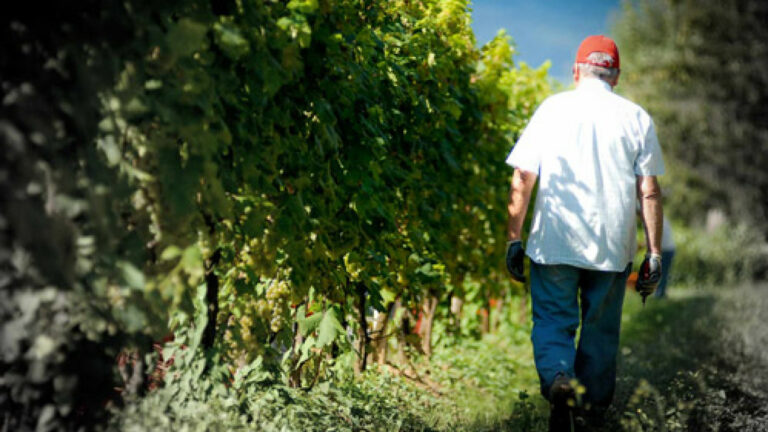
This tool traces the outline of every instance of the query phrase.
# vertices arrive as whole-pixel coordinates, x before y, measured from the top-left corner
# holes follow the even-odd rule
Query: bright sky
[[[478,45],[484,44],[494,37],[499,29],[504,28],[515,41],[517,52],[515,56],[515,62],[523,61],[535,68],[548,59],[552,62],[549,75],[567,85],[571,83],[571,68],[579,43],[587,36],[593,34],[604,34],[612,37],[610,30],[612,16],[619,11],[621,0],[472,0],[472,25]]]

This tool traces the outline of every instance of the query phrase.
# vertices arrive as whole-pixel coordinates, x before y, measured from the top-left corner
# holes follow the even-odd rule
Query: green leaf
[[[380,312],[386,311],[386,307],[383,301],[382,290],[373,284],[372,284],[368,286],[368,304],[376,310]]]
[[[113,135],[106,135],[105,137],[97,140],[97,146],[103,153],[106,156],[108,165],[111,166],[116,166],[121,160],[122,154]],[[111,122],[104,120],[101,124],[111,124]]]
[[[315,346],[317,342],[313,336],[309,336],[302,344],[299,349],[300,355],[298,362],[300,364],[311,356],[311,348]]]
[[[316,331],[321,321],[325,314],[315,313],[307,318],[306,313],[306,306],[302,305],[299,309],[297,316],[298,320],[300,334],[306,336]]]
[[[166,40],[169,49],[175,56],[180,57],[189,55],[201,48],[207,31],[207,26],[188,18],[182,18],[170,29],[167,35]]]
[[[289,31],[295,24],[294,20],[288,17],[283,17],[276,21],[277,26],[282,29],[286,31]]]
[[[143,272],[129,262],[125,261],[118,261],[116,265],[121,270],[125,283],[131,288],[138,290],[142,290],[145,285],[145,278]]]
[[[147,319],[145,311],[143,310],[135,304],[129,304],[119,312],[119,316],[123,324],[128,332],[137,333],[145,328],[147,323]]]
[[[32,359],[39,360],[45,359],[47,357],[56,350],[56,341],[49,336],[44,334],[40,334],[35,339],[34,343],[30,349],[28,354]]]
[[[233,60],[237,60],[246,55],[250,50],[249,42],[242,34],[240,30],[233,23],[225,22],[222,22],[214,24],[215,39],[217,44],[225,54]]]
[[[318,7],[318,0],[291,0],[288,4],[288,8],[300,12],[304,14],[312,13],[316,11]]]
[[[397,293],[387,288],[384,288],[380,290],[380,294],[382,298],[383,302],[387,304],[394,301],[397,297]]]
[[[161,254],[160,259],[164,261],[169,261],[174,259],[178,257],[182,254],[182,250],[178,247],[173,245],[169,245],[171,246],[166,247]]]
[[[189,346],[191,351],[194,352],[202,341],[203,334],[208,322],[208,315],[206,297],[207,288],[205,284],[200,284],[196,289],[196,294],[194,300],[195,305],[194,332],[193,330]]]
[[[198,246],[196,244],[185,249],[183,252],[180,264],[185,271],[189,274],[191,280],[201,279],[204,274],[202,254]]]
[[[321,322],[319,324],[317,341],[315,346],[319,348],[325,347],[334,341],[338,335],[344,331],[337,317],[337,311],[335,307],[328,309],[323,315]]]

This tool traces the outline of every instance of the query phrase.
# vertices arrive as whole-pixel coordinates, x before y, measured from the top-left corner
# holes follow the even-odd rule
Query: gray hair
[[[599,66],[588,63],[577,63],[578,69],[582,77],[592,77],[600,79],[604,81],[614,81],[617,77],[619,73],[619,69]],[[587,58],[589,62],[615,64],[615,59],[609,54],[602,52],[594,52],[589,54]]]

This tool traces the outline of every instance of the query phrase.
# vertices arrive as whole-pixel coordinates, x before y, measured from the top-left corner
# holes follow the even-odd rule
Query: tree
[[[768,57],[766,46],[768,39],[768,3],[757,0],[712,0],[698,1],[676,0],[644,0],[639,2],[626,1],[614,28],[621,51],[623,69],[620,88],[647,108],[655,120],[668,167],[667,174],[663,179],[665,189],[670,191],[665,207],[674,215],[689,221],[701,221],[709,209],[722,209],[734,219],[756,225],[768,235],[768,141]]]

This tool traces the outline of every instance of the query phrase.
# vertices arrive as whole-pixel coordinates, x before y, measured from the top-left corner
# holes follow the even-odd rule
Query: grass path
[[[644,309],[635,293],[628,291],[624,309],[616,399],[604,431],[768,431],[768,286],[750,286],[725,290],[673,289],[671,297],[663,300],[650,299]],[[547,404],[539,394],[528,334],[530,324],[522,326],[509,325],[480,341],[439,349],[430,364],[430,379],[439,386],[441,395],[419,405],[415,412],[420,421],[412,428],[426,430],[509,431],[546,431]]]

